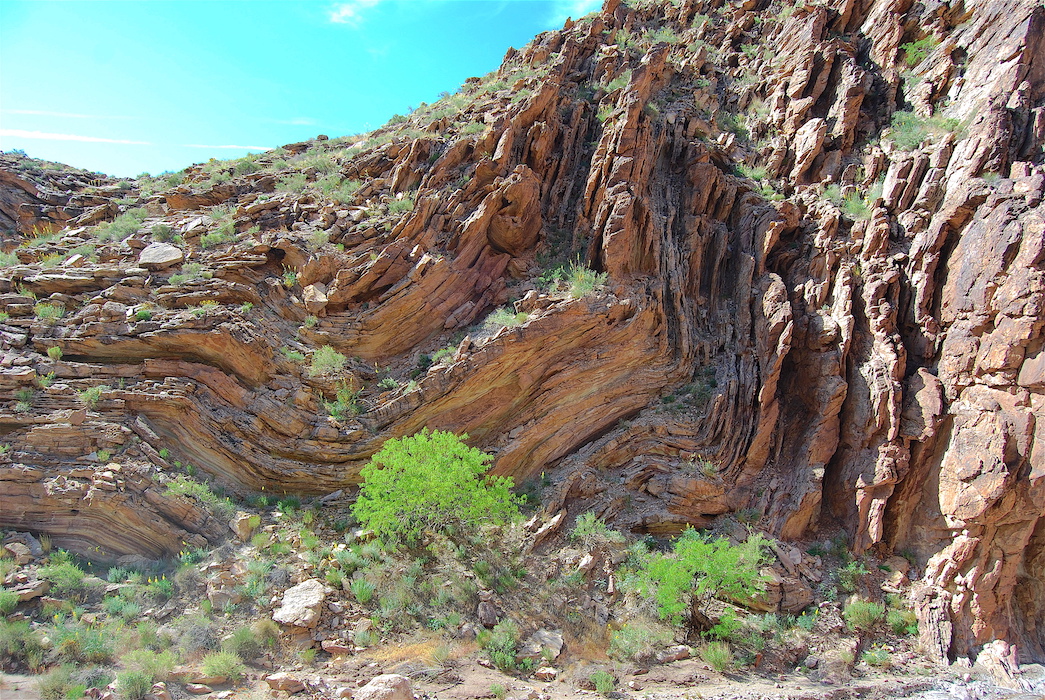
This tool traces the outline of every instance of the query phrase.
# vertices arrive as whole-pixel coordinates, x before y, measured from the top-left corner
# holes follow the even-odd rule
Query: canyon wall
[[[1037,441],[1045,384],[1042,259],[1045,254],[1045,9],[1031,0],[969,3],[851,0],[781,6],[764,1],[629,4],[609,0],[602,11],[508,52],[501,70],[371,135],[293,144],[257,160],[261,172],[191,167],[180,184],[134,192],[145,220],[123,240],[99,237],[97,226],[127,208],[97,189],[78,192],[104,200],[78,214],[54,240],[22,246],[0,277],[4,308],[0,389],[8,400],[0,421],[9,450],[0,458],[0,525],[44,531],[85,552],[158,556],[220,534],[189,500],[161,489],[176,463],[190,463],[233,492],[322,494],[357,483],[359,470],[386,439],[428,428],[454,430],[496,456],[493,471],[542,488],[547,509],[595,510],[620,529],[664,535],[739,514],[780,539],[801,541],[843,530],[854,552],[903,553],[918,563],[917,603],[924,643],[942,658],[969,654],[996,637],[1018,644],[1024,660],[1045,660],[1045,456]],[[571,293],[547,273],[569,260],[607,278],[591,294]],[[336,375],[316,374],[299,360],[326,344],[350,358]],[[160,262],[146,253],[159,227],[178,234],[176,255]],[[337,202],[319,186],[333,176],[359,186]],[[482,324],[491,310],[510,303],[515,323]],[[280,183],[291,170],[309,184],[296,192]],[[356,410],[330,412],[340,388]],[[206,239],[231,221],[236,240]],[[41,302],[65,309],[59,320],[40,313]]]

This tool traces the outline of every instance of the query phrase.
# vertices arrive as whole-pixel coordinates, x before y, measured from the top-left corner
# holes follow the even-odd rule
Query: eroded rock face
[[[970,3],[965,13],[906,2],[807,4],[780,20],[756,2],[726,13],[711,1],[637,9],[618,3],[509,55],[497,77],[509,87],[465,85],[470,102],[454,118],[414,114],[402,129],[380,132],[353,155],[331,140],[290,145],[288,151],[329,156],[343,178],[360,186],[344,201],[273,191],[275,175],[263,172],[202,188],[206,173],[190,169],[185,184],[149,200],[150,218],[185,237],[187,259],[207,268],[208,275],[138,267],[144,232],[55,271],[39,264],[58,244],[20,249],[23,264],[0,275],[3,423],[11,449],[0,466],[0,525],[53,533],[63,546],[162,553],[178,539],[213,536],[201,513],[157,499],[150,481],[173,467],[158,451],[164,445],[232,489],[322,493],[353,486],[363,463],[388,439],[428,427],[462,432],[495,456],[494,471],[522,482],[548,473],[547,509],[596,509],[620,528],[665,535],[741,512],[786,541],[841,523],[855,551],[904,552],[914,558],[924,642],[942,656],[969,654],[998,637],[1016,645],[1026,660],[1045,660],[1045,464],[1038,438],[1045,376],[1042,261],[1045,257],[1045,10],[1030,0]],[[767,609],[797,610],[810,596],[805,561],[782,550]],[[573,258],[608,279],[588,296],[538,278]],[[204,208],[220,203],[232,211],[239,242],[203,250],[198,238],[218,225]],[[326,344],[351,358],[337,377],[312,372],[296,360]],[[903,150],[889,123],[901,108],[926,131]],[[515,297],[520,325],[485,329],[476,323]],[[102,468],[91,455],[120,448],[140,477]],[[939,42],[917,66],[904,66],[905,44],[931,35]],[[38,318],[29,291],[68,310],[59,323]],[[103,201],[76,221],[84,224],[117,216],[116,202]],[[69,228],[62,239],[69,249],[89,240],[90,230]],[[353,405],[328,416],[339,389],[352,395]],[[643,32],[668,28],[680,41],[656,43]],[[98,402],[86,409],[80,391],[101,385]]]

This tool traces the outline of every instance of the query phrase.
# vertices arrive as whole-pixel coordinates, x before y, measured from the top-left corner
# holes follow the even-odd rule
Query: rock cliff
[[[382,441],[427,427],[463,432],[495,456],[494,471],[540,490],[549,511],[594,509],[620,528],[665,535],[736,513],[784,540],[841,527],[855,552],[904,553],[916,562],[922,641],[941,657],[968,655],[996,638],[1017,644],[1025,661],[1045,658],[1045,463],[1037,419],[1045,413],[1044,256],[1045,252],[1045,8],[1030,0],[914,3],[910,0],[833,0],[827,3],[694,0],[657,4],[608,1],[602,10],[508,53],[500,70],[371,134],[293,144],[256,158],[192,167],[176,178],[151,179],[117,195],[85,184],[52,196],[55,236],[25,240],[0,277],[4,462],[0,467],[0,525],[50,533],[58,542],[103,556],[168,553],[221,532],[188,498],[161,488],[175,466],[190,463],[233,492],[319,493],[350,487]],[[5,163],[3,212],[24,236],[39,218],[35,191]],[[345,365],[329,373],[315,362],[325,345],[345,355]],[[551,273],[572,260],[573,285]]]

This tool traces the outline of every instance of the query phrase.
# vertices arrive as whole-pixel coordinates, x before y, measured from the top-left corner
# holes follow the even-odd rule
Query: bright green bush
[[[927,36],[919,40],[913,42],[902,44],[900,47],[905,55],[905,63],[910,67],[916,66],[924,60],[941,42],[937,39],[931,36]]]
[[[616,678],[608,671],[601,669],[591,673],[589,679],[594,686],[596,691],[603,696],[609,696],[612,692],[616,690]]]
[[[201,669],[206,676],[220,676],[234,682],[240,680],[246,671],[237,654],[226,651],[208,653],[202,660]]]
[[[889,610],[887,614],[887,622],[895,634],[902,635],[916,635],[918,632],[918,623],[917,616],[912,610]]]
[[[577,264],[573,264],[568,271],[567,276],[570,287],[570,297],[576,299],[581,298],[589,295],[604,284],[607,278],[607,273],[598,273],[582,265]]]
[[[336,374],[343,370],[347,362],[347,358],[342,354],[338,352],[328,345],[325,345],[314,351],[308,373],[311,376],[326,376]]]
[[[517,659],[519,636],[518,626],[510,620],[502,620],[492,630],[481,632],[477,640],[482,648],[486,651],[492,663],[499,669],[506,672],[514,670],[517,664]]]
[[[522,325],[529,318],[529,314],[524,312],[517,313],[509,307],[504,307],[494,311],[484,319],[482,326],[484,331],[488,333],[495,333],[502,327],[512,328]]]
[[[759,534],[752,535],[743,543],[735,545],[725,538],[713,539],[692,529],[687,529],[676,541],[671,555],[650,555],[639,573],[639,590],[654,594],[661,619],[669,619],[675,624],[679,623],[693,598],[699,600],[724,595],[736,600],[750,599],[764,590],[764,582],[760,569],[767,558],[763,550],[765,539]]]
[[[859,600],[853,600],[843,609],[843,617],[851,630],[866,630],[872,628],[885,617],[885,607],[878,603]]]
[[[138,231],[147,216],[145,209],[136,208],[119,215],[113,222],[100,226],[97,230],[97,236],[99,240],[104,241],[112,240],[121,241]]]
[[[365,605],[373,599],[377,588],[370,582],[364,579],[356,579],[351,582],[350,588],[355,599],[361,604]]]
[[[73,683],[72,678],[74,668],[70,663],[53,669],[37,679],[37,686],[40,696],[44,700],[66,700],[66,694]]]
[[[416,544],[425,540],[429,533],[438,532],[452,537],[477,535],[482,524],[501,525],[517,518],[519,498],[510,491],[513,482],[506,477],[484,476],[490,456],[465,444],[462,437],[449,432],[423,430],[415,435],[386,441],[381,449],[361,471],[363,482],[353,512],[359,522],[385,540]]]
[[[48,565],[40,569],[38,573],[41,577],[51,582],[54,591],[62,595],[67,595],[81,591],[84,587],[83,581],[86,575],[84,571],[72,561],[71,556],[64,552],[60,551],[52,555]]]
[[[222,643],[222,650],[228,652],[235,654],[239,659],[246,661],[254,658],[260,655],[262,647],[262,642],[251,627],[242,627],[233,632],[231,636]]]
[[[142,700],[146,694],[150,692],[153,682],[153,678],[147,672],[136,670],[130,670],[121,672],[117,674],[116,685],[117,694],[124,700]]]
[[[29,622],[24,620],[12,621],[0,619],[0,657],[7,659],[14,664],[23,664],[34,670],[43,665],[44,651],[39,637],[31,630]]]
[[[715,670],[719,672],[722,672],[732,667],[733,663],[733,657],[731,648],[729,644],[725,642],[718,641],[716,642],[710,642],[701,652],[701,658]]]
[[[171,650],[156,651],[148,649],[134,649],[121,657],[121,663],[129,669],[143,672],[152,680],[166,681],[170,675],[178,661],[176,654]]]
[[[570,534],[570,538],[575,541],[579,541],[586,547],[590,548],[601,545],[612,544],[622,544],[626,539],[621,532],[609,528],[603,519],[596,516],[594,512],[588,511],[579,515]]]
[[[16,593],[5,588],[0,588],[0,613],[5,615],[13,611],[16,607],[19,601]]]
[[[669,643],[672,639],[671,633],[666,627],[640,622],[634,622],[626,624],[612,633],[608,651],[608,655],[621,661],[637,661],[650,656],[657,647]]]

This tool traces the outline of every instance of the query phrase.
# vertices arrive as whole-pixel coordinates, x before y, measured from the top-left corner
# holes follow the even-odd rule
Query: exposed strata
[[[1029,0],[951,5],[849,0],[796,6],[789,16],[766,2],[687,2],[638,10],[610,0],[602,12],[509,53],[499,73],[506,89],[485,92],[472,80],[473,102],[442,116],[430,109],[383,133],[388,143],[313,142],[288,146],[286,154],[333,154],[341,176],[364,183],[347,203],[277,190],[277,177],[264,171],[202,186],[206,169],[190,170],[186,183],[142,200],[150,216],[138,235],[97,248],[98,263],[82,260],[42,270],[41,259],[92,240],[87,224],[115,216],[111,200],[83,213],[55,242],[18,251],[23,264],[4,271],[3,389],[10,402],[0,421],[12,448],[0,473],[0,524],[68,536],[90,506],[73,498],[46,500],[46,514],[27,508],[26,493],[93,463],[96,450],[125,447],[120,464],[169,468],[157,450],[165,446],[232,489],[322,493],[354,484],[359,469],[385,439],[428,427],[468,432],[475,444],[496,454],[495,471],[524,482],[546,472],[554,476],[548,507],[592,508],[635,532],[670,533],[740,511],[783,539],[800,539],[818,527],[843,526],[855,551],[909,552],[918,563],[924,641],[942,655],[968,654],[996,637],[1017,643],[1026,660],[1045,658],[1045,463],[1036,442],[1043,390],[1042,279],[1045,116],[1045,10]],[[119,553],[177,551],[193,518],[141,525],[145,487],[118,508],[103,500],[121,527],[80,530],[67,543]],[[202,262],[214,275],[170,285],[182,266],[148,271],[136,263],[152,225],[163,222],[184,236],[187,262]],[[609,278],[603,291],[577,300],[535,282],[547,258],[573,255]],[[326,343],[355,359],[339,378],[312,377],[280,349],[308,351]],[[934,134],[913,150],[901,150],[886,131],[901,106],[924,118]],[[220,226],[204,207],[231,206],[240,241],[203,249],[199,238]],[[511,298],[529,318],[519,327],[477,333],[472,325]],[[365,412],[339,421],[325,415],[340,380],[360,394]],[[405,382],[418,361],[467,328],[473,330],[450,357]],[[70,427],[84,387],[106,386],[82,426]],[[70,309],[58,323],[36,318],[30,292]],[[903,46],[928,36],[939,40],[916,65],[905,67]],[[16,394],[53,370],[56,379],[16,413]],[[765,168],[762,184],[742,175],[736,165]],[[874,192],[866,216],[844,205]],[[391,375],[401,388],[381,391],[376,382]],[[54,345],[63,351],[57,363],[41,354]],[[344,250],[314,242],[318,230]]]

